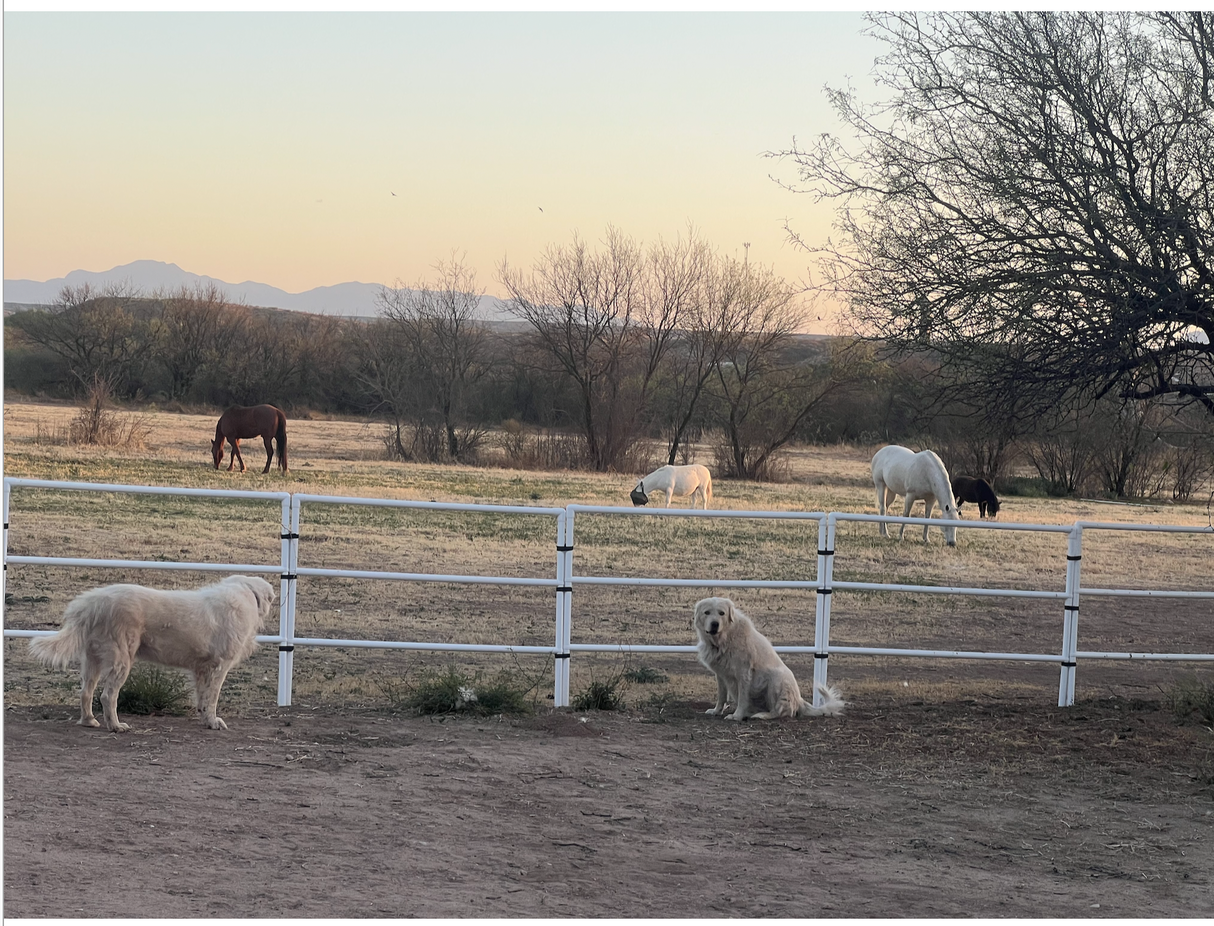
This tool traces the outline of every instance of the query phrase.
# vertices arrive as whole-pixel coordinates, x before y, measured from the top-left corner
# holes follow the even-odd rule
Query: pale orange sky
[[[546,245],[581,237],[596,242],[609,224],[642,241],[675,237],[691,225],[722,251],[763,263],[791,280],[805,280],[810,258],[786,242],[786,220],[810,243],[827,237],[832,209],[781,188],[768,174],[794,181],[792,167],[762,155],[838,128],[822,94],[824,84],[865,87],[879,44],[863,35],[859,13],[375,13],[6,13],[4,17],[4,278],[46,280],[79,269],[100,271],[138,259],[159,260],[234,283],[252,279],[294,292],[353,280],[372,283],[417,282],[453,253],[464,256],[487,292],[501,294],[495,275],[502,260],[527,268]]]

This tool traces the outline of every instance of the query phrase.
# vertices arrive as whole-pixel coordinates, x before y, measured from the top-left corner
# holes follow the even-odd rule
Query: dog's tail
[[[99,604],[95,590],[78,597],[68,604],[60,630],[54,635],[35,638],[30,642],[29,651],[35,659],[54,668],[63,669],[73,662],[82,662],[86,646],[87,626],[91,621]]]
[[[811,700],[803,700],[798,712],[797,716],[801,718],[821,716],[836,716],[842,713],[846,705],[836,688],[819,684],[814,686],[823,696],[822,706],[814,707]]]
[[[29,652],[38,661],[57,669],[65,669],[73,662],[80,662],[84,647],[82,629],[78,623],[72,623],[63,627],[58,633],[50,636],[34,638],[29,644]]]

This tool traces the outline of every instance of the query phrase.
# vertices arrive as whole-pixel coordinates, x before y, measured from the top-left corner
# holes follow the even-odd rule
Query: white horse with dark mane
[[[650,492],[665,492],[666,498],[665,507],[671,507],[672,497],[692,496],[691,503],[694,508],[697,497],[702,500],[703,507],[706,511],[712,498],[712,479],[709,471],[705,466],[698,464],[689,465],[664,465],[641,479],[630,495],[635,506],[648,504]]]
[[[935,503],[940,505],[942,519],[958,520],[959,516],[951,489],[951,482],[944,463],[934,451],[926,450],[917,453],[903,446],[890,445],[879,449],[872,459],[872,476],[876,492],[878,513],[884,515],[896,496],[904,496],[903,517],[909,517],[914,503],[921,498],[925,504],[925,518],[930,518]],[[956,546],[956,526],[944,526],[942,529],[948,546]],[[886,522],[880,524],[880,536],[889,537]],[[903,537],[906,525],[901,524],[898,539]],[[928,526],[924,525],[924,541],[928,536]]]

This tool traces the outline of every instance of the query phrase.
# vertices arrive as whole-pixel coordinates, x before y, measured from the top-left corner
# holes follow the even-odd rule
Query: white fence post
[[[568,526],[574,517],[570,511],[562,511],[556,518],[556,620],[552,650],[552,704],[556,708],[565,708],[569,702],[569,652],[567,647],[562,655],[561,643],[565,638],[565,629],[567,598],[573,594],[573,587],[569,582],[569,553],[573,552]]]
[[[1075,525],[1068,535],[1065,605],[1058,706],[1066,707],[1074,705],[1078,623],[1080,600],[1080,570],[1082,555],[1083,526]]]
[[[567,508],[558,518],[557,535],[558,567],[557,574],[555,654],[554,658],[554,707],[568,707],[570,703],[570,654],[572,607],[572,581],[574,534],[574,512]]]
[[[10,499],[11,486],[8,480],[4,480],[3,485],[2,512],[3,538],[2,557],[3,555],[2,569],[0,569],[0,602],[5,600],[3,596],[7,593],[8,544]]]
[[[813,706],[821,706],[823,699],[818,687],[827,685],[829,648],[829,622],[836,523],[833,514],[818,521],[817,560],[817,587],[815,595],[814,684],[812,699]]]
[[[278,695],[277,702],[279,706],[290,706],[292,702],[294,639],[299,537],[301,504],[293,493],[288,500],[284,500],[283,513],[282,554],[282,574],[280,578],[279,663]]]

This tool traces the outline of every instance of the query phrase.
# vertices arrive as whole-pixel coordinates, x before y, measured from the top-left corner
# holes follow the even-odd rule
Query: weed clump
[[[530,688],[524,688],[514,672],[502,672],[490,680],[484,680],[481,674],[467,675],[451,665],[442,670],[429,670],[414,683],[399,685],[391,683],[381,686],[395,706],[427,715],[458,713],[467,713],[481,716],[508,713],[526,713],[531,709],[527,698]]]
[[[581,711],[597,710],[602,711],[619,711],[626,708],[622,689],[627,681],[623,671],[604,679],[592,679],[586,687],[571,698],[571,706],[574,710]]]
[[[1172,712],[1178,723],[1184,723],[1194,714],[1204,726],[1214,727],[1214,682],[1201,682],[1194,678],[1187,678],[1179,681],[1166,693],[1165,702]]]
[[[142,715],[155,713],[186,714],[192,709],[190,687],[185,676],[175,671],[146,663],[136,663],[119,693],[117,701],[117,712]]]

